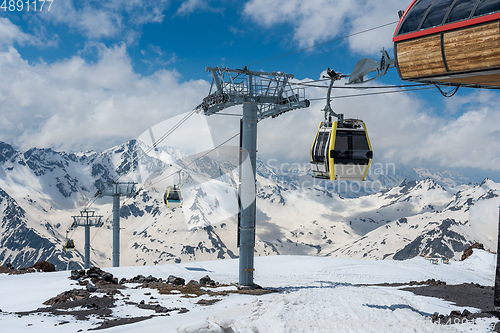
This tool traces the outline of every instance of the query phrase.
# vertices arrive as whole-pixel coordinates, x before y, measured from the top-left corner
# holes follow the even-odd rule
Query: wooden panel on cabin
[[[397,60],[402,79],[406,79],[431,76],[443,74],[447,73],[442,57],[441,42],[441,38],[439,34],[434,36],[426,37],[413,40],[400,42],[396,44]]]
[[[500,74],[491,74],[489,75],[480,75],[449,79],[441,80],[437,79],[436,81],[448,82],[455,83],[469,84],[480,85],[485,86],[500,87]]]
[[[446,33],[444,35],[444,48],[447,64],[450,72],[461,72],[488,69],[492,69],[500,67],[500,33],[499,22],[497,22],[460,30]]]

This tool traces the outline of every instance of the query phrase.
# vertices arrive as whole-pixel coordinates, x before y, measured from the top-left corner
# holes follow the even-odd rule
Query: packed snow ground
[[[365,284],[392,283],[440,279],[448,284],[477,283],[487,286],[494,285],[496,256],[485,251],[475,250],[474,254],[464,262],[453,261],[436,265],[421,257],[405,261],[365,261],[333,258],[294,256],[276,256],[256,258],[255,282],[264,287],[280,288],[281,292],[260,296],[233,294],[215,297],[222,300],[209,307],[195,304],[199,300],[211,296],[204,295],[197,298],[183,298],[178,295],[160,295],[157,290],[131,288],[122,291],[124,296],[115,295],[118,300],[112,314],[116,318],[151,316],[155,312],[124,304],[126,295],[131,302],[149,301],[151,296],[164,307],[186,307],[190,312],[180,314],[171,311],[170,316],[159,316],[140,322],[104,329],[108,332],[261,332],[441,332],[489,332],[495,319],[479,319],[475,322],[458,325],[435,325],[426,317],[435,312],[449,314],[451,310],[464,310],[443,300],[415,295],[395,287],[361,286]],[[72,316],[57,317],[38,314],[20,317],[12,312],[28,311],[43,307],[43,302],[67,290],[82,288],[69,278],[69,270],[51,273],[35,273],[15,276],[0,273],[0,328],[15,332],[75,332],[96,327],[103,319],[91,318],[87,321],[78,321]],[[102,268],[119,278],[124,277],[128,279],[140,274],[165,279],[170,275],[197,280],[208,274],[214,281],[230,284],[238,281],[238,260],[221,260],[216,261],[136,267]]]

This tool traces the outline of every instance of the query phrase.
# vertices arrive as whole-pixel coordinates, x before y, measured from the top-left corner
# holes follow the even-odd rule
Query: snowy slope
[[[195,296],[188,298],[173,294],[159,294],[155,288],[124,289],[114,297],[118,300],[109,319],[141,317],[153,315],[151,319],[106,329],[113,332],[268,332],[272,333],[299,332],[488,332],[495,319],[477,319],[475,324],[449,325],[433,325],[427,316],[435,312],[444,313],[465,309],[440,299],[420,296],[392,287],[366,286],[373,283],[419,281],[434,278],[453,284],[472,282],[490,286],[494,283],[494,265],[497,257],[484,251],[475,251],[472,257],[463,262],[452,261],[449,265],[434,265],[422,258],[403,261],[363,261],[348,259],[295,256],[276,256],[256,259],[256,282],[265,287],[279,288],[279,292],[261,296],[231,294],[224,296]],[[0,327],[7,327],[16,332],[50,331],[73,332],[97,327],[105,319],[93,316],[86,320],[78,320],[69,315],[63,316],[39,315],[19,316],[13,312],[34,310],[42,306],[43,302],[60,293],[75,288],[82,288],[69,278],[69,271],[51,273],[35,273],[18,276],[0,275]],[[132,278],[138,274],[166,279],[170,274],[189,279],[197,280],[208,274],[219,283],[231,283],[237,281],[238,260],[219,260],[213,261],[138,267],[106,268],[116,277]],[[152,310],[140,309],[129,302],[139,303],[142,299],[147,304],[159,304],[165,307],[183,307],[190,311],[186,313],[171,312],[168,316],[161,316]],[[201,299],[220,299],[215,304],[208,306],[196,304]],[[219,290],[230,290],[234,287],[224,287]],[[128,284],[129,288],[134,288],[135,284]],[[466,308],[473,312],[478,309]]]

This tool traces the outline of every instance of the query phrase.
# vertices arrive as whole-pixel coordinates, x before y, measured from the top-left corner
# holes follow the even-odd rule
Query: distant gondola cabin
[[[400,77],[405,80],[427,83],[485,88],[500,88],[500,0],[414,0],[402,16],[399,23],[394,36],[396,62]]]
[[[70,251],[75,249],[75,246],[74,241],[75,240],[69,239],[65,241],[65,247],[64,245],[65,251]]]
[[[164,202],[167,206],[167,208],[177,208],[177,207],[181,208],[183,200],[181,188],[175,185],[172,187],[168,187],[164,195]]]

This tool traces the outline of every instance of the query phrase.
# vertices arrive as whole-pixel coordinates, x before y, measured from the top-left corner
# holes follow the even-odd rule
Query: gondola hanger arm
[[[347,84],[355,84],[364,83],[375,80],[379,77],[386,75],[389,69],[395,67],[395,59],[391,59],[387,51],[384,49],[380,52],[382,53],[382,57],[380,61],[378,61],[368,58],[361,59],[356,65],[351,75]],[[363,78],[368,74],[373,72],[377,72],[376,78],[367,79]]]
[[[331,106],[331,93],[333,86],[335,82],[341,80],[341,79],[349,76],[345,75],[344,75],[329,68],[327,68],[327,75],[329,76],[324,76],[324,78],[330,78],[330,83],[327,95],[327,103],[324,109],[325,115],[325,120],[328,120],[329,117],[336,117],[339,121],[341,124],[343,121],[343,114],[338,114],[334,112]]]

